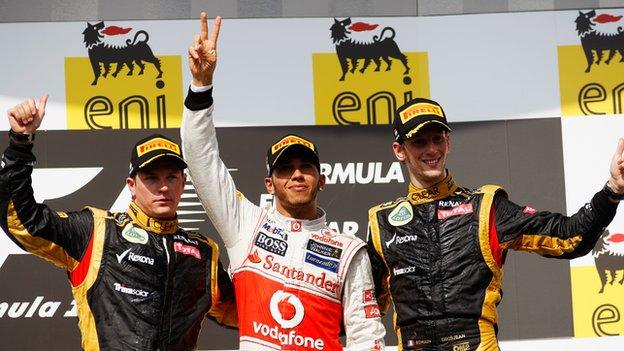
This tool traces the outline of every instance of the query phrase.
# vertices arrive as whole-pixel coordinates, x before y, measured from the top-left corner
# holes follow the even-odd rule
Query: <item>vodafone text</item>
[[[296,330],[291,330],[286,333],[282,333],[278,326],[270,327],[265,324],[253,321],[253,327],[254,333],[269,337],[278,341],[282,345],[293,345],[320,350],[324,350],[324,343],[322,339],[315,339],[311,337],[306,337],[296,334]]]

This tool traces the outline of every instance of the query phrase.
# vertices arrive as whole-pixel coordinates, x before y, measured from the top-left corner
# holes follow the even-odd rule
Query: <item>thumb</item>
[[[47,103],[49,95],[46,93],[41,96],[38,106],[38,110],[39,116],[40,117],[42,118],[45,114],[45,110]]]

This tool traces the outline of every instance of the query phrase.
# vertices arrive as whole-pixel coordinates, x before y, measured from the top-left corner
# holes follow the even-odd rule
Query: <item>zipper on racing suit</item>
[[[174,264],[172,263],[168,247],[167,234],[162,237],[163,246],[167,263],[167,267],[165,283],[165,287],[162,310],[159,327],[158,335],[157,339],[159,343],[158,351],[163,351],[167,350],[170,337],[171,328],[170,323],[166,320],[170,319],[170,312],[172,289],[171,288]],[[165,323],[169,323],[167,328],[165,328]],[[164,338],[163,334],[168,334]]]

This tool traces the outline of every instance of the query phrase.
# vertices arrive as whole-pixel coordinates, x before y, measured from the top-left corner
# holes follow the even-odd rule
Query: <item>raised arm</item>
[[[503,196],[496,196],[493,210],[495,215],[497,235],[501,248],[534,252],[545,256],[569,259],[585,255],[592,249],[604,229],[614,218],[618,203],[622,199],[624,191],[624,161],[622,157],[624,150],[624,139],[619,139],[618,144],[610,165],[610,177],[603,189],[597,192],[589,202],[570,217],[560,214],[543,211],[539,212],[527,207],[521,207],[508,200]]]
[[[78,264],[89,241],[93,220],[92,214],[88,210],[70,213],[54,212],[45,205],[36,203],[33,193],[31,176],[36,157],[32,153],[34,135],[42,122],[48,97],[47,94],[42,96],[38,104],[31,98],[19,104],[8,111],[7,116],[11,128],[9,145],[3,153],[0,171],[0,225],[9,238],[23,249],[52,262],[59,267],[71,272]]]
[[[241,242],[241,237],[252,232],[248,226],[255,224],[255,219],[260,215],[261,210],[243,197],[236,189],[234,182],[227,168],[220,158],[215,129],[212,116],[213,108],[212,83],[217,61],[217,42],[222,18],[216,17],[211,35],[208,33],[207,16],[202,12],[201,19],[201,34],[196,36],[188,51],[189,65],[193,79],[193,83],[186,98],[181,131],[183,153],[188,165],[189,172],[195,188],[205,210],[224,242],[227,248],[231,249]],[[230,256],[231,261],[238,258]]]

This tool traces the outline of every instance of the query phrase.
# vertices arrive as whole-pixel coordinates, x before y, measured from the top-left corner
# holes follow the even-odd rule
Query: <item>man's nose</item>
[[[292,179],[301,178],[302,178],[304,174],[299,167],[295,167],[291,176]]]

